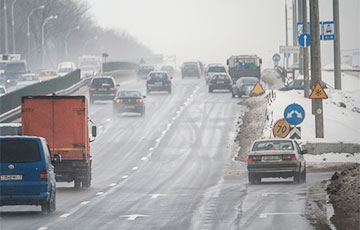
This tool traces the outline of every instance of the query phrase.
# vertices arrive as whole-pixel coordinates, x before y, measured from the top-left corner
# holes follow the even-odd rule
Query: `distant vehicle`
[[[238,79],[234,85],[232,87],[232,97],[238,96],[240,98],[245,95],[248,96],[255,85],[259,80],[258,78],[254,77],[243,77],[239,79]]]
[[[7,62],[5,61],[0,61],[0,75],[3,75],[5,71],[5,67]]]
[[[214,74],[209,81],[209,92],[213,92],[213,90],[219,90],[217,89],[224,90],[229,90],[231,93],[232,81],[229,75],[225,73],[221,73],[219,74]]]
[[[57,77],[58,77],[56,70],[52,70],[50,69],[48,70],[44,70],[40,71],[39,76],[40,81],[44,81],[56,78]]]
[[[173,66],[169,65],[163,65],[160,70],[162,71],[166,71],[169,75],[171,78],[175,77],[175,70]]]
[[[89,68],[90,65],[94,71],[92,71],[97,73],[101,72],[101,58],[100,56],[90,55],[83,55],[78,58],[78,64],[79,68],[83,70],[85,66],[86,67]]]
[[[27,67],[27,64],[25,60],[20,60],[22,61],[8,61],[5,66],[4,75],[4,77],[6,85],[11,86],[12,86],[16,85],[16,82],[21,75],[24,74],[29,73],[29,71]]]
[[[219,73],[227,73],[225,67],[223,65],[219,64],[209,64],[205,70],[205,75],[206,83],[209,83],[210,78],[211,80],[212,75]]]
[[[279,89],[280,91],[297,90],[304,90],[304,80],[302,79],[296,79],[298,80],[294,80],[288,83],[288,84],[283,87]],[[323,88],[327,88],[327,87],[326,83],[322,82],[321,81],[321,85]]]
[[[50,150],[46,141],[45,138],[39,137],[11,136],[6,136],[0,137],[0,165],[1,169],[0,192],[0,206],[15,205],[41,205],[41,212],[52,212],[56,210],[56,185],[54,169],[54,165],[60,163],[61,159],[60,155],[54,155],[54,159],[51,161]]]
[[[4,85],[0,85],[0,96],[2,96],[8,93],[7,92],[5,85],[4,87]]]
[[[38,75],[34,73],[27,73],[29,74],[24,74],[19,77],[17,82],[16,85],[16,89],[19,89],[33,84],[41,82],[40,81]]]
[[[120,90],[122,91],[118,91],[117,95],[115,97],[113,107],[114,112],[118,113],[131,112],[137,113],[141,114],[141,116],[145,115],[145,106],[143,98],[147,97],[146,96],[142,96],[140,92],[139,91],[129,90]]]
[[[70,182],[74,181],[74,188],[87,188],[91,186],[92,174],[92,157],[91,153],[90,142],[94,140],[90,140],[89,128],[88,105],[87,100],[85,96],[26,96],[21,98],[21,108],[22,134],[28,136],[42,136],[48,141],[51,156],[55,159],[56,155],[61,155],[62,162],[55,166],[55,178],[57,182]],[[92,137],[96,138],[96,126],[91,126]]]
[[[196,77],[200,78],[200,77],[202,74],[202,67],[200,62],[184,62],[182,66],[181,67],[181,74],[182,78],[187,77]]]
[[[146,78],[150,72],[155,70],[155,67],[152,65],[151,65],[142,64],[138,66],[137,71],[137,78],[140,79],[146,79]]]
[[[292,177],[294,178],[294,182],[299,183],[306,180],[306,163],[303,156],[308,151],[302,150],[296,141],[291,139],[262,139],[254,141],[248,154],[248,165],[247,165],[249,181],[250,184],[256,183],[260,183],[262,178],[277,177],[285,178]]]
[[[72,62],[61,62],[63,63],[59,63],[57,72],[58,76],[64,76],[76,70],[76,67],[74,63]]]
[[[172,86],[171,77],[169,77],[168,73],[164,71],[154,71],[149,73],[146,84],[147,93],[149,94],[152,91],[166,91],[170,94],[172,91]]]
[[[235,82],[240,78],[243,77],[256,77],[261,80],[261,69],[262,59],[260,58],[256,55],[238,55],[236,56],[232,56],[228,59],[227,60],[228,71],[234,83]]]
[[[100,76],[98,77],[94,77],[91,82],[90,84],[89,93],[90,103],[94,103],[95,100],[113,100],[115,96],[117,91],[117,87],[121,85],[117,84],[116,85],[115,79],[111,76]]]
[[[85,66],[85,65],[80,67],[81,73],[81,78],[87,77],[94,76],[98,73],[98,69],[94,66],[88,65],[90,66]]]
[[[21,133],[22,126],[21,123],[0,123],[0,136],[9,136],[9,135],[13,136],[17,135],[21,135],[22,131]]]

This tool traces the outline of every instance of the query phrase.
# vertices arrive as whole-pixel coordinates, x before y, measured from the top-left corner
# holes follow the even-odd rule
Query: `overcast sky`
[[[224,64],[229,56],[240,54],[256,54],[262,57],[265,64],[272,65],[271,56],[279,50],[279,45],[285,45],[285,0],[88,0],[91,7],[91,12],[95,16],[94,20],[102,27],[113,28],[130,33],[139,41],[150,48],[155,53],[161,53],[166,55],[177,54],[178,65],[187,60],[201,60],[206,63],[215,62]],[[346,23],[341,29],[342,37],[342,48],[360,48],[360,0],[342,0],[340,12],[342,25]],[[320,0],[321,6],[320,20],[332,20],[332,0]],[[287,0],[288,4],[289,29],[292,29],[292,15],[291,11],[292,0]],[[322,48],[324,52],[332,50],[331,42],[327,42]],[[289,44],[293,44],[290,32],[289,37]]]

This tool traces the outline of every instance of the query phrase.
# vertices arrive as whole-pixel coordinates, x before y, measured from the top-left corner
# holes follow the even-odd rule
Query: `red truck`
[[[55,165],[56,181],[61,182],[70,182],[74,181],[75,188],[83,187],[84,188],[90,187],[91,183],[91,176],[92,158],[90,152],[90,143],[88,119],[88,103],[85,96],[24,96],[22,99],[21,115],[22,121],[22,135],[31,136],[37,136],[44,137],[48,142],[51,152],[52,159],[55,154],[61,155],[61,163]],[[92,126],[92,135],[94,139],[96,135],[96,126]]]

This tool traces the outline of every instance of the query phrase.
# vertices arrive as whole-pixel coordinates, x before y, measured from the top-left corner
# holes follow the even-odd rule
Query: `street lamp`
[[[12,19],[12,51],[13,49],[12,53],[14,54],[16,53],[15,38],[15,32],[14,17],[14,6],[17,0],[13,0],[11,7]]]
[[[57,19],[58,17],[57,15],[53,16],[53,15],[46,18],[45,19],[42,25],[41,34],[41,39],[42,55],[42,67],[44,67],[44,63],[45,49],[44,45],[45,43],[44,32],[45,26],[47,22],[53,19]]]
[[[27,18],[27,31],[28,47],[28,57],[27,57],[29,60],[30,56],[30,18],[33,13],[37,10],[40,9],[44,9],[45,7],[45,5],[42,5],[38,7],[33,9],[30,13]]]
[[[68,38],[70,34],[71,33],[76,30],[79,30],[80,28],[79,24],[78,26],[77,26],[74,28],[68,31],[67,35],[66,33],[65,42],[65,55],[67,58],[68,54]]]
[[[5,53],[8,54],[8,34],[7,19],[7,2],[8,1],[4,0],[4,9],[3,7],[4,11],[4,24],[5,40]]]

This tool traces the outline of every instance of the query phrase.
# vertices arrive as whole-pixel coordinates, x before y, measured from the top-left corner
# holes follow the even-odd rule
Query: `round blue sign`
[[[303,47],[305,47],[305,48],[310,46],[310,34],[308,33],[302,33],[298,38],[298,40],[299,44]]]
[[[294,103],[287,106],[284,111],[284,119],[291,125],[296,125],[301,124],[305,117],[305,112],[302,106],[299,105]]]
[[[284,57],[286,58],[290,58],[291,54],[289,53],[284,53]]]
[[[275,62],[279,62],[281,57],[279,57],[281,56],[277,53],[273,55],[272,60]]]

